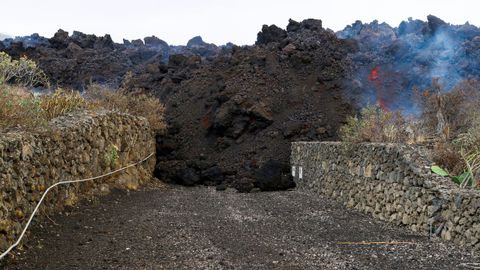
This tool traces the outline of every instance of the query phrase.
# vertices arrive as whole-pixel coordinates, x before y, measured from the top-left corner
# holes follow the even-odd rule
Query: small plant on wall
[[[105,154],[105,165],[110,167],[113,168],[119,158],[118,148],[116,145],[112,144],[107,148],[107,152]]]

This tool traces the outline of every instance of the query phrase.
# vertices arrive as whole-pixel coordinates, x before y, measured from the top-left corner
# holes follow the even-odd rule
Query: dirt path
[[[211,188],[199,187],[193,188],[170,187],[160,190],[147,190],[129,193],[115,192],[95,203],[84,204],[66,213],[51,217],[58,225],[48,220],[33,227],[33,234],[28,241],[29,249],[9,261],[4,269],[463,269],[458,267],[459,263],[476,261],[467,252],[437,240],[433,241],[400,228],[395,228],[354,211],[348,210],[337,203],[317,195],[297,191],[241,194],[228,191],[218,192]],[[391,245],[343,245],[336,243],[343,241],[409,241],[415,244]]]

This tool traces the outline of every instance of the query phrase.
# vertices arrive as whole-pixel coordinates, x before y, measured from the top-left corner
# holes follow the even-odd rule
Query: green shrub
[[[34,127],[46,126],[46,122],[43,116],[41,104],[41,99],[36,98],[23,87],[4,85],[0,85],[0,130],[19,129],[31,129]]]
[[[339,133],[341,140],[351,142],[406,142],[409,137],[407,131],[405,118],[398,112],[392,112],[383,110],[380,106],[369,106],[362,109],[359,115],[350,117],[347,118],[347,123],[340,128]]]
[[[42,112],[46,120],[50,120],[57,117],[64,115],[75,110],[87,108],[88,104],[78,91],[66,91],[62,89],[57,89],[53,94],[49,95],[42,95],[40,101]]]
[[[145,117],[149,121],[151,128],[160,133],[164,132],[166,128],[165,120],[164,118],[165,108],[158,98],[139,91],[134,92],[130,92],[123,89],[114,90],[98,85],[90,85],[85,94],[85,97],[92,106],[105,108],[106,109],[128,113],[133,115]]]
[[[35,97],[26,87],[4,84],[0,86],[0,131],[4,131],[13,129],[32,130],[45,127],[47,122],[54,118],[64,115],[75,110],[104,108],[110,110],[128,113],[133,115],[145,117],[149,122],[152,128],[161,134],[166,128],[164,117],[165,108],[163,104],[156,98],[140,92],[129,92],[122,90],[116,91],[96,85],[92,85],[83,97],[78,91],[67,91],[62,89],[58,89],[52,94],[47,94]]]
[[[25,57],[22,57],[18,60],[14,60],[7,54],[3,52],[0,52],[0,85],[7,83],[12,82],[16,85],[28,87],[41,85],[44,86],[48,86],[49,82],[48,78],[44,72],[40,69],[34,61],[30,60]]]
[[[23,87],[7,85],[0,85],[0,130],[18,129],[29,130],[45,127],[47,122],[52,119],[78,109],[83,109],[87,107],[87,103],[78,92],[58,90],[50,95],[44,95],[36,97],[25,88]]]

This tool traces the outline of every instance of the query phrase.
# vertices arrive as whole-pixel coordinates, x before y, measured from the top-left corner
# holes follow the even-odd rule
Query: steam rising
[[[415,86],[421,89],[429,87],[433,78],[438,78],[444,90],[448,91],[464,79],[478,79],[480,74],[480,29],[468,24],[457,26],[450,25],[435,17],[430,15],[427,22],[410,19],[401,23],[398,27],[394,28],[385,23],[379,24],[377,20],[367,24],[358,21],[336,34],[340,38],[357,40],[359,50],[349,56],[353,62],[355,71],[347,84],[348,96],[356,101],[357,105],[362,106],[376,103],[387,108],[395,110],[399,109],[407,113],[415,113],[415,107],[411,99],[412,95],[412,90]],[[376,74],[376,79],[372,81],[372,71]]]

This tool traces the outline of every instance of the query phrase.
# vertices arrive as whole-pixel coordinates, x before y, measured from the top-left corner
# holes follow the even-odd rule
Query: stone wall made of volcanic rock
[[[411,146],[394,144],[375,144],[371,143],[355,144],[332,142],[292,142],[291,163],[295,181],[299,189],[314,191],[329,196],[343,203],[347,206],[370,214],[379,219],[406,226],[415,231],[435,234],[447,240],[452,240],[458,244],[480,249],[480,191],[460,189],[448,179],[432,174],[430,168],[432,164],[420,148],[415,148]]]
[[[82,179],[101,175],[141,160],[150,154],[155,148],[154,135],[146,119],[108,111],[80,112],[65,116],[52,121],[46,131],[37,133],[12,133],[0,134],[0,250],[4,251],[17,237],[43,193],[49,186],[60,181]],[[58,186],[50,191],[40,209],[39,214],[49,213],[75,203],[80,199],[109,192],[110,188],[136,189],[139,185],[151,178],[155,163],[155,156],[143,163],[114,175],[93,181]]]

